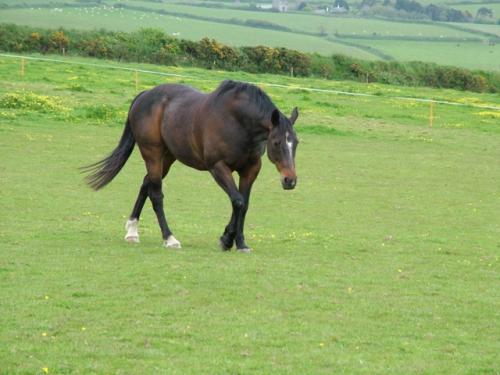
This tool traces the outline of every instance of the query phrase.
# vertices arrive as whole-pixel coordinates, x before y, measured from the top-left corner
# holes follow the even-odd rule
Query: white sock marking
[[[181,248],[181,243],[172,235],[170,235],[164,242],[164,246],[168,248]]]
[[[126,240],[130,242],[139,242],[138,225],[138,219],[134,219],[132,220],[128,220],[125,225],[125,229],[127,230],[127,234],[125,236],[125,240]]]

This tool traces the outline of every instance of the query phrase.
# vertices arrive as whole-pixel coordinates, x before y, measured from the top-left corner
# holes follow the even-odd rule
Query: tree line
[[[300,52],[291,49],[262,46],[246,47],[234,47],[223,44],[213,39],[205,38],[199,41],[193,41],[175,38],[157,29],[143,29],[130,33],[101,30],[90,31],[58,29],[45,29],[9,24],[0,24],[0,50],[18,53],[67,54],[125,61],[151,63],[165,65],[194,66],[210,69],[239,70],[254,73],[267,73],[321,77],[327,79],[338,79],[412,86],[422,86],[468,90],[478,92],[500,92],[500,74],[495,72],[476,71],[455,67],[420,62],[366,61],[342,55],[325,56]]]

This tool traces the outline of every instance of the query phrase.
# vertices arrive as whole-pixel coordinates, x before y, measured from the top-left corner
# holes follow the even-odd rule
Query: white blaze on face
[[[293,141],[290,140],[290,133],[287,131],[285,135],[286,135],[286,142],[287,148],[289,152],[290,156],[290,158],[293,162]]]

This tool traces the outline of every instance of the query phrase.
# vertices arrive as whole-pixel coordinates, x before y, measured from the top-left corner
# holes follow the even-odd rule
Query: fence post
[[[20,75],[22,80],[24,79],[25,69],[25,61],[24,57],[21,57],[21,64]]]
[[[434,102],[432,101],[430,102],[429,119],[429,127],[432,128],[433,128],[433,112]]]

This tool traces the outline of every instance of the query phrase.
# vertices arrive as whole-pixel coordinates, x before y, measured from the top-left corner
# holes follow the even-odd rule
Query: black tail
[[[98,190],[107,185],[120,171],[125,164],[133,150],[135,144],[135,140],[132,133],[128,117],[127,119],[124,130],[118,146],[112,151],[112,153],[102,160],[93,164],[81,168],[81,171],[91,173],[86,177],[86,181],[94,190]],[[129,112],[135,102],[143,92],[142,92],[132,101]]]
[[[93,164],[83,167],[82,171],[91,173],[86,178],[86,182],[95,190],[99,190],[110,182],[119,172],[125,164],[133,150],[135,144],[135,140],[132,133],[129,120],[127,119],[126,125],[119,143],[117,147],[112,152],[112,153],[102,160]]]

